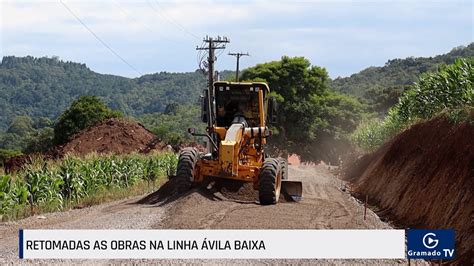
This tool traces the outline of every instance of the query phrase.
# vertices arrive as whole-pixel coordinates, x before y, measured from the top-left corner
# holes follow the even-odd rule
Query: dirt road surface
[[[197,190],[165,204],[135,204],[141,197],[123,200],[82,209],[31,217],[22,220],[0,224],[0,264],[37,263],[83,263],[102,264],[127,262],[140,263],[146,262],[161,263],[207,263],[220,264],[239,263],[246,264],[301,263],[342,264],[346,263],[355,264],[406,264],[405,260],[275,260],[268,259],[262,260],[145,260],[122,261],[114,260],[109,261],[101,260],[48,260],[22,261],[18,260],[18,228],[31,229],[37,228],[48,229],[208,229],[382,229],[391,228],[389,224],[383,222],[369,208],[366,220],[364,220],[364,206],[341,189],[341,182],[332,175],[327,166],[320,165],[316,166],[289,166],[289,180],[302,180],[304,197],[300,203],[285,202],[269,206],[260,206],[253,202],[241,203],[212,196]]]

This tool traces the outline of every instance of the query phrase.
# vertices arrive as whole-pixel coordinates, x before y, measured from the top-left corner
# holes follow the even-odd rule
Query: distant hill
[[[200,71],[184,73],[173,73],[163,72],[145,75],[134,79],[111,75],[100,74],[92,71],[84,64],[61,61],[57,57],[47,58],[4,56],[0,65],[0,132],[6,130],[14,118],[18,116],[29,116],[35,119],[48,118],[54,120],[78,97],[84,95],[93,95],[98,96],[112,108],[122,111],[125,115],[137,117],[147,114],[164,112],[167,106],[172,103],[183,105],[197,102],[202,89],[207,85],[206,78]],[[434,70],[441,64],[452,64],[456,58],[474,56],[474,42],[466,47],[459,47],[444,55],[425,58],[411,58],[389,60],[384,67],[371,67],[349,77],[332,80],[329,84],[334,90],[351,94],[366,99],[368,103],[374,106],[374,110],[382,114],[397,101],[400,94],[404,89],[414,83],[421,73]],[[221,71],[221,79],[233,80],[235,72],[231,71]]]
[[[398,101],[398,98],[402,92],[416,82],[420,74],[427,72],[436,70],[440,64],[452,64],[457,58],[464,57],[474,57],[474,43],[470,43],[467,47],[461,46],[452,49],[449,53],[432,57],[409,57],[405,59],[396,59],[390,60],[382,67],[370,67],[348,77],[342,78],[337,78],[331,81],[330,85],[334,90],[354,95],[367,100],[371,104],[375,104],[375,111],[383,113],[391,106]]]
[[[164,72],[146,75],[133,79],[117,76],[100,74],[92,71],[84,64],[62,61],[55,57],[51,58],[41,57],[43,58],[6,56],[2,60],[0,67],[0,131],[5,130],[15,116],[27,115],[31,117],[43,117],[54,119],[59,115],[70,105],[73,100],[82,95],[95,95],[100,97],[112,108],[117,109],[130,116],[139,116],[146,113],[163,112],[170,103],[186,104],[197,101],[202,89],[206,86],[206,77],[198,71],[186,73],[172,73]]]
[[[429,71],[434,71],[441,64],[453,64],[456,58],[465,57],[470,57],[474,56],[474,43],[470,43],[467,47],[461,46],[452,49],[449,53],[432,57],[409,57],[405,59],[396,59],[390,60],[382,67],[370,67],[348,77],[335,79],[331,82],[331,86],[338,91],[344,92],[358,96],[363,96],[367,90],[374,86],[388,87],[410,85],[417,80],[420,74]]]

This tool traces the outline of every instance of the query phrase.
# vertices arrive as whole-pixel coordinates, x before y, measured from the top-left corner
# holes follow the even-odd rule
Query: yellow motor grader
[[[253,187],[259,191],[259,202],[264,205],[277,204],[281,190],[295,200],[301,199],[302,189],[301,182],[288,180],[288,162],[282,158],[271,158],[265,150],[267,139],[272,135],[268,128],[268,124],[274,122],[276,115],[276,101],[269,96],[270,90],[267,84],[262,82],[225,82],[219,81],[213,83],[212,87],[204,90],[201,99],[202,106],[201,119],[207,126],[205,133],[198,133],[192,128],[188,129],[189,133],[195,136],[202,136],[207,138],[207,153],[199,153],[195,148],[185,148],[180,154],[176,175],[178,191],[183,192],[189,190],[193,184],[202,182],[207,177],[224,178],[253,183]]]

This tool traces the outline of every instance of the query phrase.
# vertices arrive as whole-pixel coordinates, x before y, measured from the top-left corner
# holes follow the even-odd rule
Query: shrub
[[[87,127],[107,119],[115,117],[121,117],[122,114],[107,107],[101,100],[94,96],[82,96],[71,104],[71,106],[60,116],[58,121],[54,127],[54,138],[53,140],[54,144],[62,144],[66,142],[69,137]]]

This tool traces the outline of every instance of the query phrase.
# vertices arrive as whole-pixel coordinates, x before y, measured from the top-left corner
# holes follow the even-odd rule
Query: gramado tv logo
[[[407,231],[407,257],[415,259],[453,259],[455,251],[455,234],[454,230],[429,230],[411,229]]]

